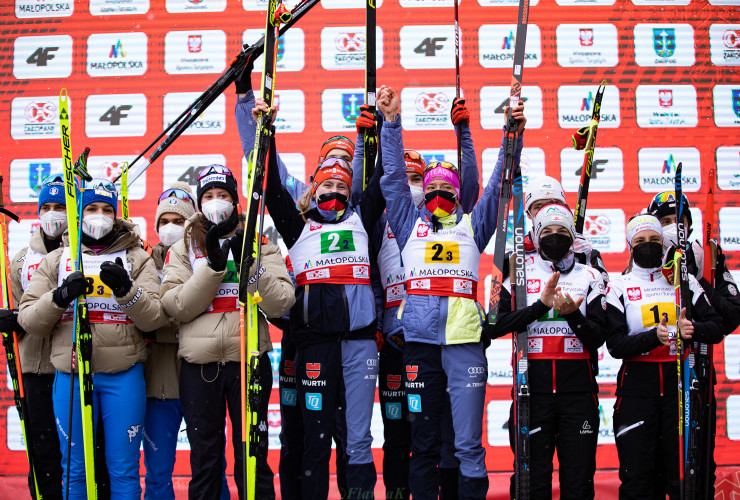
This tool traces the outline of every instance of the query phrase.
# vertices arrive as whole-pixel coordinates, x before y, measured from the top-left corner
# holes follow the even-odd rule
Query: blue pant
[[[172,476],[176,457],[176,449],[180,425],[183,418],[183,412],[181,403],[179,399],[165,399],[147,398],[146,407],[146,416],[144,428],[144,461],[146,469],[144,500],[155,499],[175,500],[172,480]],[[224,456],[224,472],[220,500],[229,500],[230,496],[229,489],[225,474],[226,461]]]
[[[313,499],[319,500],[327,498],[329,485],[329,461],[332,437],[336,435],[338,430],[345,435],[347,463],[347,490],[342,496],[349,499],[357,498],[372,499],[376,480],[376,474],[371,449],[372,439],[370,428],[378,369],[378,354],[375,342],[369,339],[325,343],[309,345],[297,351],[295,362],[298,399],[304,421],[304,444],[303,465],[304,475],[300,481],[304,500]]]
[[[141,430],[144,424],[146,395],[142,363],[137,363],[126,371],[115,373],[93,373],[93,422],[97,424],[97,415],[100,414],[103,420],[105,440],[105,457],[110,478],[111,500],[141,499],[139,471],[140,448],[143,434]],[[86,483],[79,386],[79,377],[74,373],[73,425],[71,430],[72,444],[69,499],[86,499]],[[54,383],[53,404],[62,455],[63,475],[66,479],[67,455],[67,447],[70,375],[57,371]]]
[[[406,342],[404,347],[405,379],[406,392],[411,429],[411,446],[412,452],[409,475],[409,485],[413,499],[436,499],[439,494],[439,477],[437,468],[441,461],[442,431],[447,397],[450,404],[456,456],[460,464],[458,492],[460,499],[483,500],[489,487],[485,462],[485,451],[482,445],[482,424],[486,386],[487,362],[481,344],[437,345],[414,342]]]

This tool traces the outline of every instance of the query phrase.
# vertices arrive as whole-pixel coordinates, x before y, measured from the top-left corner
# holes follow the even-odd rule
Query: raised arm
[[[280,183],[280,179],[276,167],[277,161],[276,142],[273,137],[269,152],[267,175],[267,191],[265,199],[267,209],[272,217],[276,228],[282,237],[284,242],[289,249],[294,245],[306,224],[290,193],[285,186]]]
[[[468,122],[468,120],[463,120],[460,126],[461,136],[462,161],[460,166],[462,179],[461,184],[460,203],[465,213],[471,212],[478,199],[480,188],[479,174],[477,159]],[[455,126],[456,135],[458,130]]]

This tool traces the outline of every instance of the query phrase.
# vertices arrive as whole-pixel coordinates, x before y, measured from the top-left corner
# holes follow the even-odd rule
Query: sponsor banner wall
[[[692,203],[693,235],[700,235],[708,169],[716,169],[716,229],[732,275],[740,279],[740,75],[740,23],[730,13],[740,0],[560,0],[545,2],[532,0],[521,90],[528,119],[521,162],[524,188],[537,176],[549,175],[561,180],[570,206],[575,208],[584,154],[572,148],[571,134],[590,123],[598,83],[606,78],[584,235],[600,251],[611,274],[624,270],[629,257],[623,225],[661,191],[672,189],[676,165],[683,164],[683,188]],[[73,155],[91,147],[90,167],[94,174],[113,178],[221,74],[245,43],[254,44],[263,35],[266,0],[89,0],[7,0],[0,7],[6,29],[0,43],[7,64],[0,101],[2,152],[0,156],[6,199],[24,219],[9,230],[10,255],[24,247],[37,225],[38,192],[44,179],[61,171],[58,96],[63,85],[69,94]],[[277,150],[296,183],[314,173],[320,144],[333,135],[344,134],[356,142],[355,120],[364,101],[365,29],[363,0],[322,0],[277,44]],[[455,94],[453,0],[401,0],[377,3],[377,81],[400,92],[404,147],[418,150],[426,160],[457,161],[456,138],[449,114]],[[517,0],[463,0],[460,4],[461,92],[472,115],[469,122],[482,189],[495,172],[508,99],[516,29]],[[237,98],[232,85],[191,126],[130,188],[131,212],[146,240],[158,242],[152,221],[158,195],[174,181],[186,182],[195,190],[199,169],[215,163],[230,167],[241,184],[248,167],[233,117]],[[489,470],[509,471],[511,462],[507,430],[511,380],[511,340],[496,339],[488,350],[488,380],[484,435]],[[717,463],[740,466],[740,363],[735,335],[714,349],[717,372]],[[598,352],[600,395],[598,468],[618,467],[611,420],[616,377],[621,365],[603,346]],[[0,462],[5,474],[22,475],[27,471],[11,391],[8,385],[0,390],[0,425],[7,439],[0,443]],[[269,414],[271,461],[277,462],[280,396],[275,379]],[[489,297],[493,242],[481,257],[479,299],[485,305]],[[187,438],[179,433],[176,474],[189,474]],[[380,411],[396,411],[375,407],[372,435],[378,459],[382,442]],[[264,232],[285,248],[268,215]],[[262,60],[256,60],[252,86],[259,93]],[[276,372],[280,344],[271,357]],[[273,330],[273,341],[280,342],[280,331]]]

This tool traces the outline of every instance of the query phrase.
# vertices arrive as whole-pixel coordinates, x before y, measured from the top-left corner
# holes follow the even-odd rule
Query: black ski
[[[585,149],[584,159],[581,171],[581,176],[576,208],[574,216],[575,233],[582,236],[585,219],[585,214],[591,176],[591,170],[600,116],[601,103],[606,86],[606,80],[602,80],[596,94],[593,104],[592,116],[589,126],[580,128],[576,133],[586,139],[585,144],[573,137],[573,142],[575,150]]]
[[[376,9],[375,0],[366,0],[366,47],[365,64],[366,68],[365,73],[365,104],[369,107],[368,111],[374,116],[376,112]],[[374,172],[378,149],[377,132],[375,128],[371,130],[363,128],[363,146],[364,150],[363,163],[363,192]]]

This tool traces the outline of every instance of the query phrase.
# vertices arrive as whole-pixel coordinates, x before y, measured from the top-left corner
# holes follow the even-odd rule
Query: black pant
[[[678,405],[677,395],[654,397],[640,397],[622,396],[618,398],[614,408],[614,431],[620,466],[619,475],[621,482],[619,493],[620,500],[637,499],[665,499],[665,491],[672,500],[679,497]]]
[[[54,374],[39,374],[23,373],[23,384],[28,412],[28,419],[25,423],[28,436],[33,445],[30,451],[34,464],[38,488],[44,499],[62,499],[62,457],[52,404],[52,398]],[[32,476],[29,469],[29,486],[31,493],[35,489]]]
[[[281,446],[279,468],[279,477],[281,489],[281,498],[285,500],[302,500],[300,481],[302,476],[303,434],[303,422],[299,405],[296,386],[294,358],[295,358],[295,345],[289,340],[287,335],[283,335],[283,339],[281,343],[281,357],[279,367],[279,378],[281,429],[280,436]]]
[[[409,479],[409,467],[411,448],[411,429],[403,379],[404,369],[403,352],[390,344],[388,340],[380,353],[379,364],[379,398],[384,430],[383,459],[383,479],[386,490],[386,500],[407,500],[410,494],[408,485]]]
[[[593,499],[595,495],[594,486],[594,478],[596,463],[595,457],[599,432],[599,415],[598,400],[594,393],[531,394],[530,401],[530,494],[533,499],[552,499],[553,456],[556,449],[559,463],[560,499]],[[511,446],[514,450],[514,435],[516,431],[516,425],[513,421],[513,404],[508,427]],[[515,498],[514,485],[514,476],[512,475],[510,489],[511,498]]]
[[[244,500],[244,458],[241,433],[241,376],[239,362],[193,364],[183,360],[180,375],[180,396],[191,449],[190,461],[192,475],[188,490],[189,499],[208,499],[217,500],[220,496],[223,473],[223,453],[225,422],[227,407],[232,427],[232,442],[235,451],[234,464],[234,477],[240,499]],[[267,462],[268,433],[267,428],[267,412],[272,384],[271,364],[266,353],[260,356],[261,391],[258,412],[261,446],[257,456],[256,498],[271,500],[275,498],[273,474]]]

